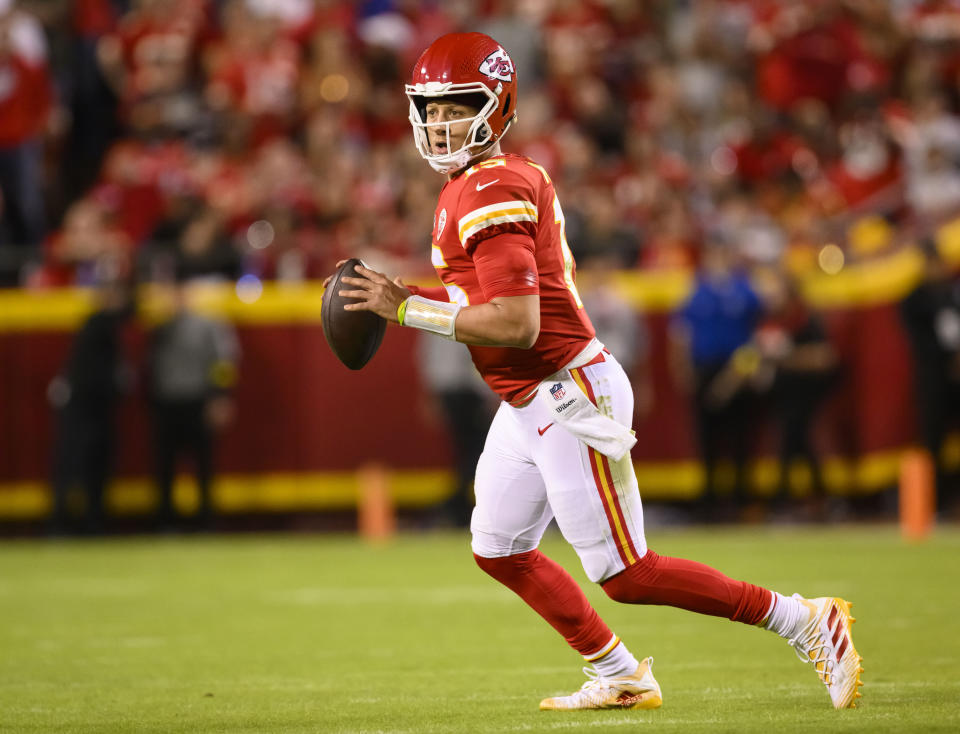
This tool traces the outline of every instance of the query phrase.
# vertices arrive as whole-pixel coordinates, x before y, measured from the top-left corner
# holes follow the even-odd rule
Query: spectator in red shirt
[[[227,124],[242,124],[249,132],[249,143],[253,146],[290,133],[296,118],[296,107],[302,54],[296,43],[283,36],[280,19],[266,13],[266,7],[253,7],[243,4],[232,4],[223,13],[224,39],[208,48],[207,59],[209,78],[205,93],[208,106],[222,115]]]
[[[878,116],[864,114],[840,127],[839,136],[842,147],[840,159],[825,172],[831,192],[826,203],[828,210],[848,210],[854,212],[894,212],[903,202],[903,178],[900,157]]]
[[[43,139],[51,103],[51,80],[48,72],[46,43],[41,26],[33,16],[13,8],[12,0],[0,0],[0,190],[2,197],[0,204],[0,243],[33,248],[41,244],[45,229],[45,212],[42,181]],[[0,284],[11,277],[0,272]]]
[[[104,35],[99,42],[97,51],[104,75],[122,102],[124,115],[129,114],[129,107],[140,98],[152,94],[159,83],[163,83],[171,68],[180,67],[186,68],[192,64],[196,48],[207,25],[205,0],[137,0],[131,10],[120,20],[115,33]]]

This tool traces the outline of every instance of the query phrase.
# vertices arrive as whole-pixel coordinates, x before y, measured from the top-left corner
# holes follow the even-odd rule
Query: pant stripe
[[[628,559],[630,564],[635,563],[639,556],[634,545],[629,526],[626,521],[620,502],[620,497],[617,486],[612,477],[612,472],[609,462],[609,458],[604,455],[597,453],[597,457],[602,467],[602,472],[601,476],[605,476],[611,491],[613,507],[619,520],[619,525],[623,530],[623,537],[620,539],[624,546],[624,550]]]
[[[636,562],[636,556],[632,549],[632,544],[626,531],[626,526],[616,493],[616,489],[609,477],[609,467],[605,465],[608,459],[594,449],[589,448],[595,479],[598,479],[598,489],[604,502],[606,512],[615,536],[618,550],[625,564],[630,565]]]
[[[631,565],[632,561],[626,555],[625,546],[622,541],[623,531],[618,518],[612,505],[609,487],[601,476],[599,464],[597,460],[598,453],[592,448],[587,449],[596,487],[601,499],[608,522],[617,540],[616,545],[621,559],[625,565]]]
[[[596,486],[601,498],[607,518],[615,538],[618,551],[625,565],[636,564],[637,554],[628,530],[610,468],[608,458],[589,446],[588,452]],[[580,367],[569,370],[575,381],[591,402],[596,406],[596,399],[591,385]]]

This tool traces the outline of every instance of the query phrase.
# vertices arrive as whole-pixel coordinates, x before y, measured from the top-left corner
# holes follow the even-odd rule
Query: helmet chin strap
[[[499,140],[478,152],[474,152],[467,149],[461,151],[451,160],[440,161],[428,159],[429,165],[436,171],[440,173],[447,174],[461,170],[480,160],[497,155],[501,153]]]

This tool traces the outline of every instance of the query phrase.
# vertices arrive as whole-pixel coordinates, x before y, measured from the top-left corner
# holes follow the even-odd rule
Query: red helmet
[[[447,34],[434,41],[419,58],[413,70],[411,83],[405,87],[410,103],[410,118],[418,151],[435,170],[445,173],[463,168],[472,160],[499,141],[516,117],[517,83],[515,66],[506,51],[493,39],[481,32]],[[472,122],[463,145],[457,150],[439,154],[430,153],[427,131],[430,126],[446,125],[449,137],[449,122],[426,123],[426,105],[431,99],[461,96],[463,102],[476,105],[481,109]]]

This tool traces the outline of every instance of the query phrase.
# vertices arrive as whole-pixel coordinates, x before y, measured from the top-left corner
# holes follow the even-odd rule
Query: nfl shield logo
[[[560,382],[550,388],[550,392],[553,396],[555,400],[561,400],[565,395],[565,390]]]

